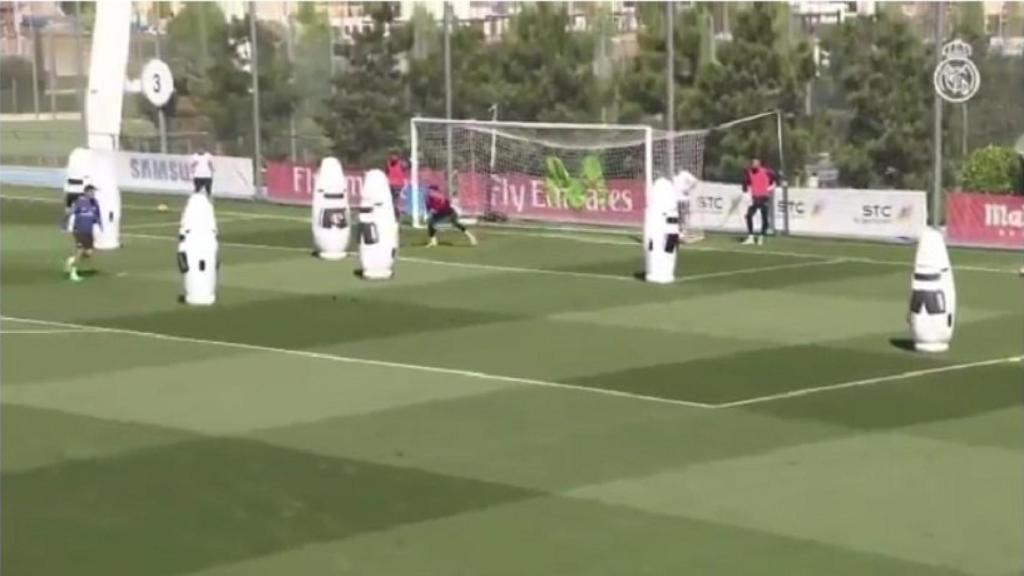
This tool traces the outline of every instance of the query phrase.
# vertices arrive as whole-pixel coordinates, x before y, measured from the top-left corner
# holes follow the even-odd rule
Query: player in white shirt
[[[192,154],[190,161],[190,165],[192,172],[194,188],[195,192],[205,191],[208,196],[212,194],[212,182],[214,171],[212,155],[204,148],[200,148],[196,153]]]

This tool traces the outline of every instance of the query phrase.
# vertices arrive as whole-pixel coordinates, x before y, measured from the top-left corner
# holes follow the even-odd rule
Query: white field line
[[[655,403],[683,406],[694,408],[714,408],[709,404],[635,394],[620,391],[538,380],[441,367],[359,358],[300,350],[280,348],[249,344],[170,335],[166,334],[34,319],[3,316],[1,319],[69,329],[77,329],[108,333],[129,335],[160,340],[219,346],[252,351],[278,354],[336,362],[383,367],[438,374],[446,374],[484,380],[575,391]]]
[[[706,279],[750,274],[819,266],[839,264],[849,262],[849,260],[844,258],[833,258],[833,259],[766,266],[741,269],[712,273],[701,274],[685,276],[677,280],[677,282],[684,282],[702,280]]]
[[[931,368],[905,372],[891,375],[802,389],[781,393],[751,398],[713,405],[717,408],[731,408],[758,404],[843,389],[859,387],[894,381],[904,380],[929,375],[969,369],[979,367],[1024,361],[1024,355]]]
[[[289,221],[309,223],[310,219],[306,217],[293,216],[273,214],[265,214],[254,212],[220,211],[215,209],[217,215],[232,216],[236,216],[253,219],[263,219]],[[63,204],[63,198],[47,198],[23,196],[3,194],[0,199],[51,204]],[[129,210],[145,212],[161,212],[157,207],[152,205],[122,204],[122,210]]]
[[[636,242],[581,235],[550,233],[535,233],[487,228],[489,234],[529,237],[537,237],[593,244],[620,246],[639,248],[640,244]],[[813,259],[830,259],[830,255],[799,252],[772,250],[766,250],[759,248],[735,248],[708,246],[679,245],[680,251],[714,252],[756,255],[766,255]],[[910,267],[914,263],[894,260],[884,260],[865,257],[851,256],[841,256],[842,259],[849,262],[879,265]],[[1019,273],[1011,268],[999,268],[965,265],[956,265],[956,271],[963,271],[1009,274]],[[859,245],[870,245],[865,242]]]
[[[188,337],[124,329],[16,317],[2,316],[4,320],[47,326],[54,326],[60,329],[2,331],[0,334],[15,333],[59,334],[88,332],[121,334],[163,340],[218,346],[346,363],[368,365],[424,372],[455,375],[478,379],[576,391],[657,403],[708,409],[716,409],[740,407],[843,389],[914,378],[927,375],[1022,361],[1024,355],[987,360],[906,372],[892,375],[803,389],[777,394],[751,398],[726,403],[712,404],[636,394],[620,391],[456,369],[343,356],[338,355],[233,342]]]
[[[489,270],[500,272],[508,272],[583,278],[632,282],[638,281],[631,276],[621,276],[617,275],[556,270],[522,267],[516,267],[460,262],[434,260],[416,257],[400,257],[398,262],[410,262],[459,268]]]
[[[121,230],[130,230],[166,227],[174,226],[175,227],[180,226],[180,221],[176,219],[167,221],[122,225]],[[217,224],[246,221],[256,219],[251,216],[229,216],[225,218],[218,218]]]
[[[29,329],[25,330],[19,329],[0,329],[0,336],[7,335],[27,335],[31,334],[35,335],[72,334],[96,332],[98,331],[93,328],[86,328],[78,329],[67,328],[65,329]]]
[[[460,268],[486,270],[501,272],[519,273],[620,281],[639,283],[633,276],[621,276],[617,275],[531,268],[436,260],[414,257],[401,257],[398,261]],[[677,283],[696,281],[706,279],[775,271],[843,263],[848,261],[839,257],[835,259],[784,264],[686,276],[677,279]],[[308,253],[309,249],[284,246],[245,243],[219,242],[221,246]],[[176,240],[176,238],[146,234],[131,234],[123,234],[127,237],[156,240]]]
[[[580,235],[552,233],[539,233],[510,230],[503,230],[490,226],[486,227],[488,234],[556,239],[591,244],[614,245],[639,248],[640,243],[597,237],[588,237],[584,231]],[[768,250],[760,248],[734,248],[706,246],[680,245],[680,251],[699,251],[759,255],[765,255],[815,259],[831,259],[832,255],[788,251]],[[309,217],[227,211],[217,211],[218,215],[243,217],[255,220],[260,219],[309,223]],[[853,256],[839,256],[848,262],[891,266],[910,267],[912,262]],[[1007,274],[1018,274],[1019,270],[1010,267],[1004,268],[964,265],[956,265],[955,271]],[[0,195],[1,199],[47,203],[62,203],[61,199]],[[121,208],[142,211],[158,211],[154,206],[125,204]],[[875,246],[866,242],[858,245]]]

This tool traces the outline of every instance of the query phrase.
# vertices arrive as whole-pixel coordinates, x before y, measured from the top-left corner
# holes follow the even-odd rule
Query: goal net
[[[700,178],[702,174],[705,130],[666,133],[641,125],[608,125],[532,123],[414,118],[411,122],[411,172],[413,223],[421,226],[425,221],[424,199],[428,186],[435,185],[447,192],[462,215],[492,222],[533,222],[551,225],[593,225],[638,227],[642,225],[646,191],[657,177],[671,177],[684,168]]]

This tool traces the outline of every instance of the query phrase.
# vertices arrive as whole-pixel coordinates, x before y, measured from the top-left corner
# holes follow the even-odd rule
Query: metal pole
[[[962,155],[965,160],[967,158],[969,149],[968,143],[969,133],[969,127],[968,104],[966,101],[961,104],[962,114]]]
[[[496,141],[497,131],[492,126],[491,135],[491,145],[489,163],[489,169],[488,174],[492,176],[495,172],[496,152]],[[495,123],[498,121],[498,103],[494,103],[491,108],[492,116],[491,121]],[[493,202],[493,194],[486,194],[486,208],[488,212],[492,212]]]
[[[489,164],[490,174],[491,172],[493,175],[496,157],[496,131],[492,127],[491,134],[491,144]],[[494,103],[491,108],[492,115],[491,122],[497,122],[498,118],[498,104]]]
[[[820,67],[820,42],[817,36],[817,26],[812,30],[813,38],[812,43],[813,58],[815,69],[814,75],[809,78],[806,84],[805,91],[805,115],[812,118],[813,110],[813,90],[815,80],[819,73]]]
[[[37,23],[34,17],[34,4],[29,3],[29,10],[31,23],[32,35],[31,41],[32,45],[32,79],[33,101],[33,106],[35,117],[39,119],[40,109],[38,87],[38,50],[39,46],[38,41]]]
[[[76,88],[78,103],[80,111],[82,133],[86,136],[82,141],[87,141],[88,128],[85,107],[84,80],[84,67],[82,51],[82,30],[81,1],[75,1],[75,14],[76,18],[75,25],[76,76]]]
[[[57,90],[56,50],[53,30],[51,29],[47,35],[49,42],[49,59],[48,84],[50,99],[50,109],[51,115],[55,120],[57,116]]]
[[[252,81],[253,101],[253,143],[254,181],[257,196],[261,194],[262,184],[262,176],[261,172],[262,164],[261,150],[260,121],[259,86],[256,11],[255,2],[249,1],[250,35],[250,61]]]
[[[287,17],[287,28],[286,43],[287,55],[290,68],[289,75],[289,84],[294,85],[295,80],[294,75],[294,71],[295,65],[294,60],[295,56],[294,51],[294,28],[293,17],[286,2],[285,7],[288,12]],[[296,127],[295,112],[294,106],[289,115],[289,147],[290,159],[293,164],[296,162],[297,156]]]
[[[160,150],[162,154],[167,154],[168,150],[167,141],[167,122],[164,107],[159,107],[157,111],[158,115],[159,140],[160,144]],[[155,53],[157,60],[162,59],[162,55],[159,13],[157,15],[155,45]]]
[[[644,127],[645,149],[644,165],[645,185],[645,194],[649,193],[652,189],[654,180],[653,167],[654,162],[653,157],[653,129],[649,126]]]
[[[452,100],[451,85],[452,81],[451,58],[451,3],[446,1],[444,5],[444,60],[445,82],[445,102],[446,118],[451,120],[452,114]]]
[[[668,155],[669,177],[675,174],[675,155],[674,124],[674,2],[670,1],[666,3],[666,89],[667,93],[666,100],[666,127],[668,134]]]
[[[717,62],[717,42],[716,37],[714,16],[712,13],[709,17],[709,26],[708,35],[709,33],[708,50],[709,54],[708,58],[710,62]]]
[[[205,80],[207,73],[209,55],[208,48],[208,42],[206,20],[206,9],[205,4],[198,5],[197,13],[198,29],[200,37],[200,49],[201,53],[200,68],[200,74]]]
[[[411,222],[414,227],[421,227],[420,222],[420,205],[421,197],[419,180],[418,139],[416,120],[414,116],[410,121],[410,195],[412,199],[411,206]]]
[[[783,135],[783,119],[781,110],[776,110],[777,122],[777,135],[779,150],[779,170],[781,178],[782,196],[782,200],[784,208],[783,213],[783,233],[789,235],[789,214],[788,191],[788,176],[785,159]]]
[[[136,65],[141,67],[144,62],[143,45],[142,47],[141,30],[142,18],[137,4],[134,4],[132,9],[136,25],[130,33],[130,37],[134,39],[135,59]],[[131,44],[131,39],[129,41]]]
[[[448,0],[444,2],[444,64],[445,86],[445,109],[446,119],[450,120],[452,116],[451,67],[451,47],[450,43],[451,29],[451,4]],[[453,153],[452,130],[450,122],[446,127],[447,164],[446,189],[450,195],[453,188]]]
[[[327,29],[328,39],[328,50],[330,74],[330,86],[332,95],[336,93],[336,88],[334,82],[334,78],[336,74],[336,67],[334,49],[334,30],[328,14],[328,25]]]
[[[933,167],[932,190],[932,225],[937,227],[940,223],[940,212],[942,181],[942,127],[943,101],[937,91],[933,98],[933,112],[934,116],[933,133]],[[936,14],[934,34],[934,45],[936,66],[941,59],[941,50],[944,33],[944,4],[936,1],[935,6]]]

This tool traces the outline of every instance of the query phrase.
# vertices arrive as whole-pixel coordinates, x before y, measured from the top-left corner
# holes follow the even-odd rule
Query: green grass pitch
[[[75,285],[60,274],[70,241],[59,229],[59,193],[7,187],[0,205],[2,392],[2,573],[14,576],[509,575],[950,575],[1011,576],[1024,571],[1024,368],[1024,280],[1016,275],[1020,253],[952,250],[961,312],[952,351],[929,357],[906,350],[905,314],[913,247],[781,238],[757,248],[717,236],[680,253],[678,284],[654,287],[632,279],[643,263],[639,246],[624,236],[479,229],[479,248],[448,232],[437,249],[423,249],[424,232],[406,229],[395,279],[373,284],[354,277],[355,258],[331,264],[311,257],[308,210],[218,200],[222,263],[217,305],[201,309],[178,304],[181,282],[175,266],[176,226],[183,200],[125,196],[123,249],[94,258],[95,273]]]

